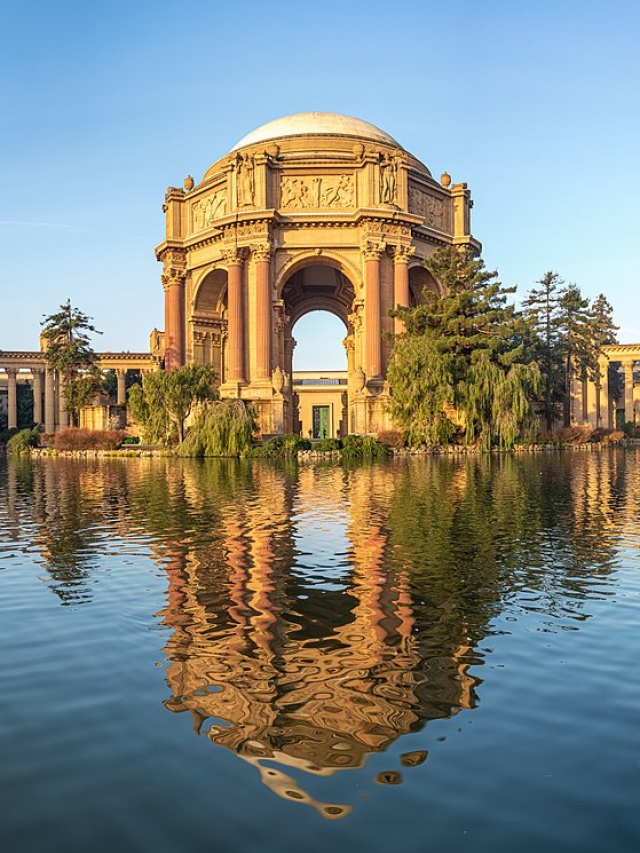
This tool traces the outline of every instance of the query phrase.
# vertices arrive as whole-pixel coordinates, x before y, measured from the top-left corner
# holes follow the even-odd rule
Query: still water
[[[0,848],[3,853],[156,853],[190,851],[447,851],[623,853],[640,850],[640,451],[613,450],[600,453],[557,453],[511,457],[415,458],[364,465],[283,465],[261,461],[0,459]]]

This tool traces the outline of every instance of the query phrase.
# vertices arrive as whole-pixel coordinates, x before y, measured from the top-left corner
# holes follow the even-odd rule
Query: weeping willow
[[[247,455],[251,452],[254,427],[254,421],[250,411],[241,400],[224,400],[209,403],[197,417],[194,423],[189,429],[183,441],[177,448],[177,455],[191,457],[206,457],[211,456],[238,457]]]

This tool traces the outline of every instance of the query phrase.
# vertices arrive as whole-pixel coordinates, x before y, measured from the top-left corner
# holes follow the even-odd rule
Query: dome
[[[403,148],[393,137],[371,123],[352,117],[329,112],[306,112],[280,118],[263,125],[249,133],[233,146],[232,151],[248,146],[284,137],[321,135],[340,136],[369,140],[399,148]]]

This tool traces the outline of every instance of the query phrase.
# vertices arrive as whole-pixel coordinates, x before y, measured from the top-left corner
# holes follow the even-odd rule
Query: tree
[[[79,409],[90,404],[101,388],[100,372],[96,355],[90,343],[90,333],[101,334],[92,323],[92,319],[76,308],[72,307],[69,298],[60,308],[58,312],[45,317],[41,324],[43,326],[42,337],[45,341],[44,358],[49,368],[58,371],[62,384],[66,408],[71,413],[73,422],[77,424],[77,414]]]
[[[504,446],[511,446],[520,433],[533,426],[533,414],[529,400],[540,384],[538,364],[532,361],[526,344],[530,336],[526,320],[506,299],[516,288],[505,288],[497,279],[497,272],[486,270],[483,261],[469,252],[447,247],[425,262],[429,272],[445,287],[443,297],[425,290],[424,304],[391,312],[403,321],[406,331],[397,338],[388,376],[392,392],[391,413],[409,441],[425,441],[430,444],[448,443],[456,430],[451,411],[456,410],[464,430],[464,440],[486,449],[496,442]]]
[[[146,439],[151,442],[158,442],[168,444],[175,440],[183,442],[185,422],[196,404],[204,401],[217,399],[218,395],[215,385],[215,374],[211,366],[192,364],[167,372],[161,371],[143,374],[142,385],[133,385],[129,391],[128,402],[135,420],[141,426]]]
[[[552,430],[556,412],[556,404],[563,399],[564,393],[562,354],[559,347],[561,335],[561,324],[560,295],[564,282],[556,272],[548,271],[537,283],[540,287],[531,289],[523,301],[524,315],[532,328],[533,336],[532,344],[534,356],[540,365],[541,373],[541,389],[543,398],[545,422],[548,431]]]
[[[588,299],[583,298],[578,285],[570,284],[559,292],[559,320],[561,331],[558,348],[563,360],[564,387],[563,396],[564,427],[571,426],[571,381],[574,374],[583,381],[587,379],[593,363],[593,357],[591,347],[591,331]]]
[[[597,413],[598,425],[601,425],[601,387],[602,383],[600,362],[603,347],[617,342],[616,332],[620,329],[613,321],[613,308],[603,294],[599,294],[590,307],[588,320],[590,343],[590,359],[589,374],[596,387]]]

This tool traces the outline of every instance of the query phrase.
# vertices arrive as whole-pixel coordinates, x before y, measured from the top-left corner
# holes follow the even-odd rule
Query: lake
[[[266,460],[72,459],[0,458],[0,849],[5,853],[184,851],[442,851],[638,853],[640,835],[640,450],[628,449],[462,457],[412,457],[372,463],[277,463]]]

